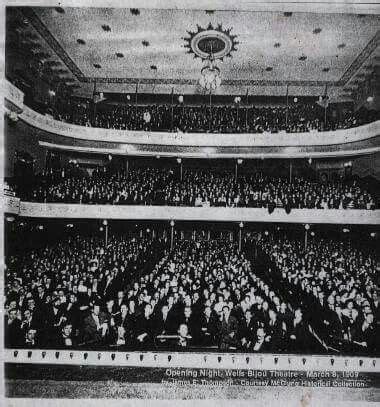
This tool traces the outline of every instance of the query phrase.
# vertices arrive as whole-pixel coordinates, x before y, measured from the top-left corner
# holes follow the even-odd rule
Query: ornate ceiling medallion
[[[189,37],[182,38],[186,41],[184,47],[188,49],[187,53],[194,55],[194,59],[198,57],[204,60],[210,59],[210,55],[212,55],[214,60],[223,60],[224,57],[232,57],[231,53],[237,50],[235,46],[239,43],[236,40],[236,35],[231,35],[232,29],[224,29],[220,23],[216,28],[210,22],[207,28],[203,28],[197,25],[197,32],[187,31]]]

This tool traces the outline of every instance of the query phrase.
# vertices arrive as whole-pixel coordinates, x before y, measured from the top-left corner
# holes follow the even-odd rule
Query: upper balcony
[[[380,120],[357,127],[321,132],[314,130],[307,132],[288,133],[284,131],[276,133],[221,133],[199,132],[195,133],[176,131],[175,132],[113,129],[83,126],[56,120],[50,116],[38,113],[24,104],[22,92],[16,88],[10,82],[6,82],[5,96],[7,109],[16,113],[18,118],[30,126],[41,131],[36,133],[40,145],[47,148],[80,152],[106,154],[129,155],[194,157],[205,158],[226,158],[230,157],[253,158],[273,158],[336,157],[370,154],[380,151]]]

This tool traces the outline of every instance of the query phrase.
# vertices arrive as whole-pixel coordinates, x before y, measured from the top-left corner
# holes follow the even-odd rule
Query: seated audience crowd
[[[211,107],[207,105],[193,105],[175,104],[135,105],[131,104],[123,105],[110,105],[102,109],[98,109],[94,117],[89,103],[72,103],[66,110],[55,114],[56,119],[84,126],[89,126],[102,128],[128,130],[199,132],[230,133],[273,133],[284,131],[293,133],[302,132],[336,130],[359,126],[379,119],[378,113],[374,111],[348,112],[338,119],[329,114],[325,124],[324,108],[315,103],[313,104],[292,103],[288,107],[280,105],[263,107],[228,105],[216,105]]]
[[[277,207],[285,208],[289,212],[292,208],[343,209],[373,209],[377,206],[374,197],[356,181],[322,183],[299,177],[293,177],[291,182],[288,178],[269,176],[259,173],[239,176],[237,180],[231,171],[217,172],[206,170],[185,169],[181,180],[177,170],[150,168],[134,168],[127,171],[112,171],[104,167],[96,169],[90,174],[72,165],[65,169],[45,173],[38,177],[38,183],[27,190],[24,186],[20,192],[22,199],[40,202],[59,202],[89,204],[142,205],[212,206],[235,207],[265,207],[272,211]]]
[[[85,238],[77,236],[55,246],[51,246],[9,259],[6,271],[6,298],[5,343],[7,347],[63,347],[124,346],[132,348],[181,348],[191,346],[207,346],[222,349],[242,349],[254,351],[306,351],[311,344],[308,326],[299,308],[292,308],[260,278],[256,276],[244,254],[238,251],[236,244],[228,241],[179,241],[172,251],[163,248],[164,239],[137,239],[113,238],[106,248],[95,238]],[[159,246],[163,255],[144,268]]]
[[[142,273],[147,268],[151,268],[162,255],[165,246],[163,240],[154,238],[110,238],[106,248],[103,239],[77,236],[53,245],[49,245],[23,254],[13,255],[8,258],[5,275],[5,287],[7,320],[5,326],[5,346],[40,346],[75,344],[86,339],[77,335],[80,330],[83,335],[84,320],[91,314],[90,310],[100,304],[105,305],[104,300],[114,296],[117,291],[122,290]],[[116,300],[115,304],[122,305]]]
[[[304,242],[286,237],[278,238],[265,237],[259,243],[259,247],[268,254],[273,263],[269,269],[270,275],[275,272],[278,284],[294,298],[321,335],[332,347],[337,346],[348,351],[363,350],[380,350],[378,346],[378,339],[380,319],[380,306],[378,296],[378,281],[380,269],[380,262],[374,253],[365,253],[354,247],[351,243],[317,238],[310,239],[306,248]]]
[[[244,245],[244,251],[239,251],[236,243],[225,240],[178,240],[170,251],[167,236],[143,238],[112,237],[107,247],[97,238],[82,237],[78,235],[60,243],[8,258],[5,273],[5,341],[6,347],[96,348],[105,349],[114,347],[130,349],[178,349],[196,347],[265,352],[311,352],[328,351],[331,346],[342,346],[334,350],[372,351],[376,349],[375,335],[379,306],[373,281],[374,259],[352,249],[342,247],[341,243],[314,242],[305,253],[298,243],[288,240],[275,242],[267,239],[258,242],[259,248],[268,253],[273,262],[264,272],[252,264],[253,252],[252,245]],[[336,338],[343,342],[335,345]]]

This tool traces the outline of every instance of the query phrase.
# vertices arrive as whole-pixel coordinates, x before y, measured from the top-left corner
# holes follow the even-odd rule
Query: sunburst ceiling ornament
[[[223,60],[224,57],[232,57],[232,52],[237,50],[236,46],[240,43],[236,39],[237,36],[231,34],[232,28],[224,29],[220,23],[215,28],[210,22],[207,28],[203,28],[197,24],[197,32],[187,31],[190,37],[184,37],[185,43],[184,47],[188,49],[187,53],[194,55],[194,58],[200,58],[203,60],[209,60],[211,53],[214,60]]]

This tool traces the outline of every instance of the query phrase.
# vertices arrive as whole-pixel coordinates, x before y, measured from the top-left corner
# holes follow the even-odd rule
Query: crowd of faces
[[[72,102],[67,110],[56,114],[56,119],[80,125],[112,129],[142,131],[171,131],[194,132],[235,133],[276,133],[282,131],[293,133],[345,129],[378,120],[378,114],[374,111],[365,111],[358,113],[348,111],[338,117],[331,114],[325,114],[324,108],[315,103],[311,104],[293,103],[287,106],[276,106],[258,107],[242,105],[203,105],[193,106],[181,104],[172,105],[168,104],[142,105],[129,104],[125,105],[112,105],[105,109],[94,110],[89,104]]]
[[[353,243],[328,239],[315,238],[309,234],[308,242],[283,236],[281,238],[265,237],[260,241],[259,246],[271,258],[273,271],[277,269],[277,274],[280,284],[300,300],[297,304],[302,304],[305,314],[310,316],[321,334],[327,341],[348,351],[357,350],[371,350],[378,349],[377,339],[379,331],[380,313],[378,294],[378,281],[380,269],[380,262],[375,252],[359,250]]]
[[[38,183],[22,189],[23,199],[40,202],[59,202],[89,204],[144,205],[161,205],[203,207],[215,206],[226,207],[246,207],[267,208],[272,211],[276,208],[284,208],[289,212],[292,208],[325,209],[375,209],[378,205],[371,194],[358,180],[318,182],[299,176],[293,176],[291,180],[287,177],[271,176],[260,173],[238,175],[237,179],[232,171],[221,171],[185,169],[180,173],[179,169],[164,169],[148,167],[125,170],[111,170],[106,167],[94,169],[91,174],[73,165],[63,169],[48,171],[38,177]]]
[[[10,256],[6,259],[5,280],[5,343],[7,347],[100,348],[124,347],[130,349],[178,349],[197,347],[258,352],[362,351],[376,352],[376,338],[379,309],[375,276],[380,267],[373,254],[363,253],[338,241],[313,240],[305,249],[300,240],[280,239],[265,236],[245,239],[241,250],[236,242],[226,239],[178,239],[171,249],[170,239],[166,233],[159,237],[153,232],[149,237],[114,236],[106,243],[98,238],[75,235],[55,244],[48,244],[38,249]],[[269,262],[264,269],[254,262],[254,246],[260,259],[267,257]]]
[[[170,251],[168,236],[144,238],[113,237],[106,247],[98,238],[75,236],[56,244],[48,244],[40,249],[7,257],[5,293],[5,344],[9,347],[85,347],[127,347],[135,349],[168,348],[187,348],[191,346],[203,346],[225,350],[278,351],[283,350],[304,351],[307,346],[307,326],[300,309],[282,300],[280,293],[273,291],[266,281],[255,274],[251,263],[235,243],[225,240],[179,240]]]

